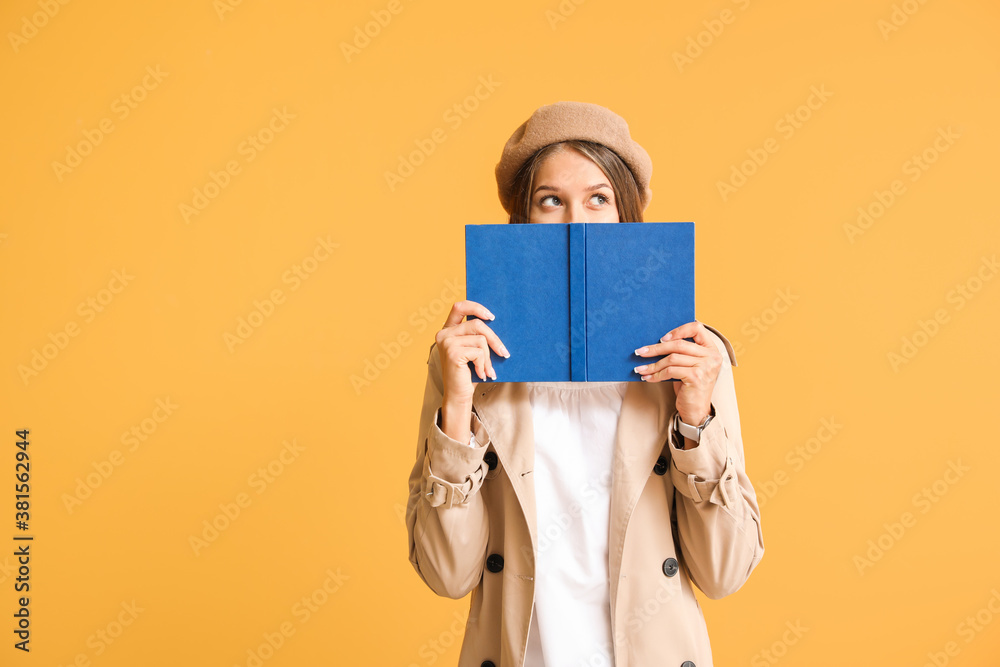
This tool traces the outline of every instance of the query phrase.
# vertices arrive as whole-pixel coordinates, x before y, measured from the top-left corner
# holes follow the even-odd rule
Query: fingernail
[[[635,350],[635,354],[638,355],[644,354],[644,353],[648,352],[648,346],[645,346]]]
[[[497,378],[496,374],[494,369],[491,368],[490,373],[491,378],[495,381]]]
[[[664,342],[671,339],[672,338],[672,334],[670,333],[668,333],[659,340],[662,342]]]
[[[641,365],[634,368],[634,372],[640,372],[646,368],[646,366],[645,365]]]
[[[509,352],[505,346],[502,347],[502,352],[505,358],[509,358],[510,357],[510,353]]]
[[[492,321],[493,320],[495,319],[495,315],[492,312],[488,311],[487,310],[488,317],[489,315],[488,319]]]

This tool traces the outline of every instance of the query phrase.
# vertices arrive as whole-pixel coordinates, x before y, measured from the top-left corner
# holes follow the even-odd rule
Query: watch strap
[[[677,411],[674,415],[674,430],[681,436],[696,442],[700,442],[700,434],[705,429],[715,416],[715,410],[714,405],[710,405],[710,414],[705,418],[701,424],[697,425],[688,424],[681,419]]]

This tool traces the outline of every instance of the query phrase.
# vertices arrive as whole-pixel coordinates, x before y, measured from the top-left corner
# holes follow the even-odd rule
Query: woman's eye
[[[539,200],[539,206],[559,206],[562,202],[556,195],[547,195]],[[610,199],[606,194],[596,193],[590,196],[590,200],[600,206],[606,205],[610,203]]]

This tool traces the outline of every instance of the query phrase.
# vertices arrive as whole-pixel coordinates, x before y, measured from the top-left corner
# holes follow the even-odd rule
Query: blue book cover
[[[485,323],[498,335],[512,355],[507,359],[490,350],[498,382],[591,381],[642,381],[633,367],[663,358],[635,356],[634,349],[659,342],[659,338],[680,324],[694,321],[694,222],[646,222],[642,223],[566,223],[465,225],[467,298],[482,304],[497,317]],[[481,382],[471,363],[473,381]]]

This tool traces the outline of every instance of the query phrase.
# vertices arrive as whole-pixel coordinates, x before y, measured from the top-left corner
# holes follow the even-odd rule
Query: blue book
[[[663,356],[638,357],[633,350],[657,343],[662,336],[679,325],[694,321],[694,222],[647,223],[566,223],[465,225],[467,298],[486,306],[497,318],[486,322],[512,354],[508,359],[489,349],[498,382],[591,381],[642,381],[634,366],[657,361]],[[473,381],[481,381],[470,363]]]

